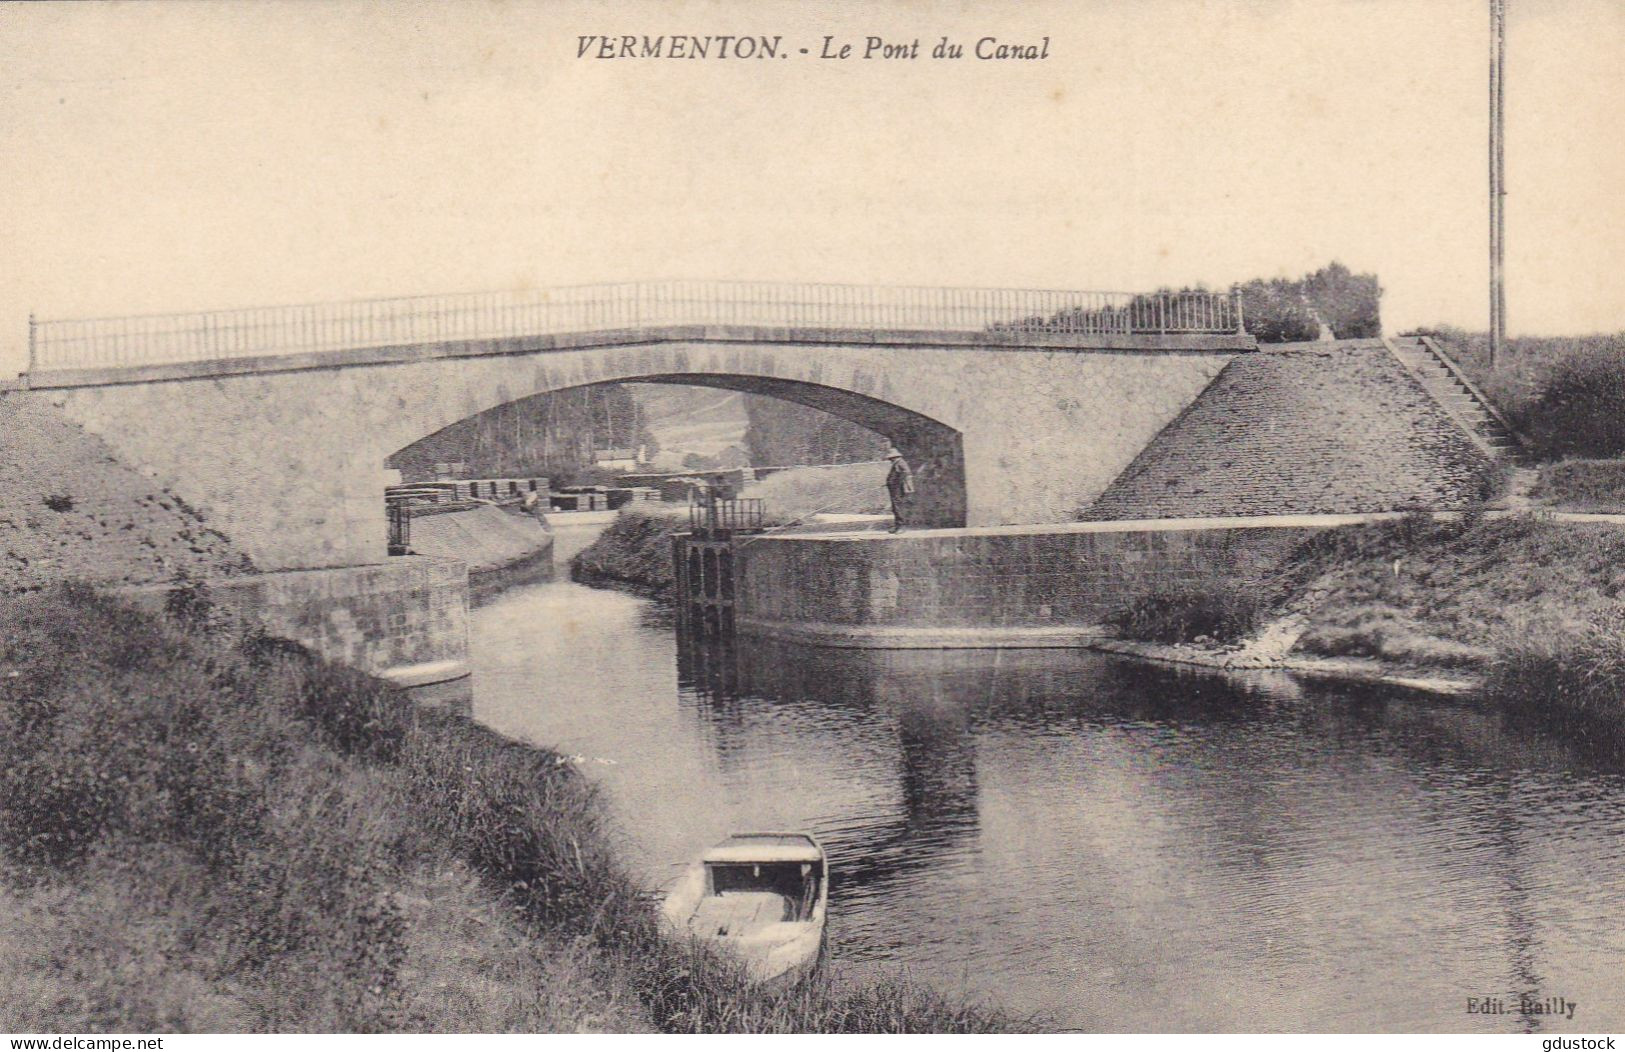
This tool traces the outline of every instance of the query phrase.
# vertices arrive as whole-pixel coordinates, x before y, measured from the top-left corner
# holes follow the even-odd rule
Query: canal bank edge
[[[364,566],[276,572],[198,581],[123,587],[115,592],[137,605],[159,612],[189,593],[212,608],[212,614],[258,623],[266,632],[301,643],[322,656],[383,678],[399,687],[422,689],[468,678],[468,609],[512,587],[552,576],[553,535],[530,516],[511,515],[491,506],[424,518],[414,529],[414,554]],[[447,695],[450,702],[462,704],[461,695]]]
[[[791,991],[761,989],[725,962],[662,934],[647,895],[626,869],[598,789],[565,754],[505,737],[455,712],[427,709],[366,675],[298,649],[269,648],[241,622],[217,629],[179,605],[159,615],[138,604],[80,587],[0,600],[20,629],[0,647],[0,666],[48,707],[70,706],[80,719],[47,722],[40,735],[8,740],[13,789],[54,779],[63,790],[20,812],[8,835],[44,856],[38,885],[0,880],[0,914],[14,922],[18,985],[32,995],[72,964],[86,998],[11,997],[36,1032],[91,1030],[108,1003],[138,1007],[180,1031],[248,1031],[281,1025],[323,1032],[530,1031],[807,1032],[849,1027],[872,1031],[957,1032],[1033,1030],[1037,1022],[930,990],[903,977],[814,982]],[[91,848],[113,843],[124,860],[135,852],[231,860],[175,884],[157,866],[91,867],[90,877],[51,863],[62,830],[81,827]],[[311,937],[245,956],[232,942],[239,929],[208,923],[224,903],[253,925],[262,918]],[[283,820],[198,821],[184,810],[200,799]],[[84,917],[95,918],[106,953],[84,954]],[[198,668],[232,686],[216,697],[196,691]],[[126,719],[133,701],[182,723]],[[286,876],[268,895],[238,873]],[[148,793],[154,771],[185,792]],[[264,762],[266,752],[292,757],[297,770]],[[76,625],[60,649],[47,645],[63,625]],[[192,944],[188,954],[149,952],[153,946]],[[87,827],[83,801],[93,797],[98,820]],[[186,716],[186,704],[228,719]]]
[[[1243,673],[1263,671],[1284,671],[1307,677],[1337,681],[1378,683],[1426,693],[1453,697],[1471,694],[1483,685],[1483,676],[1451,676],[1424,674],[1371,659],[1290,657],[1267,663],[1241,663],[1236,660],[1236,652],[1187,644],[1162,644],[1120,639],[1100,639],[1086,645],[1086,649],[1158,663],[1188,666],[1229,673]]]
[[[898,535],[822,535],[807,541],[877,541],[882,547],[812,549],[819,557],[845,563],[858,574],[832,583],[866,599],[841,608],[850,619],[843,622],[758,615],[764,580],[782,569],[782,558],[802,566],[801,554],[770,547],[740,555],[740,575],[759,590],[741,587],[735,624],[742,633],[783,642],[844,648],[905,649],[1088,649],[1144,660],[1224,671],[1283,670],[1318,678],[1376,682],[1443,695],[1470,694],[1482,678],[1423,674],[1369,659],[1289,657],[1284,652],[1303,630],[1300,623],[1275,654],[1259,654],[1256,646],[1217,647],[1124,639],[1103,618],[1137,596],[1218,574],[1243,578],[1268,567],[1310,536],[1324,529],[1399,518],[1392,516],[1302,516],[1249,519],[1078,524],[1074,527],[974,529]],[[1038,623],[1070,614],[1084,623],[1064,625]],[[897,618],[922,621],[935,617],[951,623],[932,625],[895,623]],[[787,545],[804,538],[764,537],[763,544]],[[770,556],[753,577],[748,559]],[[908,544],[928,542],[924,551],[908,551]],[[989,620],[978,624],[958,623],[979,616]],[[868,577],[866,593],[856,577]]]
[[[476,606],[511,587],[549,578],[552,574],[554,537],[548,526],[530,514],[507,510],[494,505],[482,505],[441,512],[433,507],[415,509],[411,519],[410,548],[415,555],[467,562],[470,602]]]
[[[1078,524],[1074,527],[764,537],[741,545],[737,625],[751,634],[823,646],[917,648],[1079,646],[1157,661],[1232,671],[1281,669],[1319,678],[1379,682],[1442,694],[1468,694],[1518,664],[1581,656],[1553,634],[1565,625],[1594,624],[1596,658],[1606,661],[1606,634],[1625,583],[1625,531],[1619,518],[1491,512],[1486,514],[1422,513]],[[1124,627],[1123,611],[1144,599],[1165,605],[1249,588],[1257,590],[1257,620],[1236,633],[1166,639]],[[795,602],[795,595],[820,592],[841,600],[826,607]],[[765,603],[763,586],[793,580],[796,588]],[[1556,656],[1530,648],[1533,630]],[[808,560],[825,562],[823,576]]]

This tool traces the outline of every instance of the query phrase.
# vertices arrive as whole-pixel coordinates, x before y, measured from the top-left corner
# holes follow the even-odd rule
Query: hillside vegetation
[[[747,486],[740,495],[747,498],[758,498],[764,500],[764,512],[772,521],[784,523],[799,522],[821,513],[860,514],[880,513],[889,510],[889,497],[884,483],[890,467],[886,461],[878,461],[822,467],[797,468],[770,474]]]
[[[886,437],[859,425],[820,410],[768,396],[750,395],[744,400],[749,423],[744,434],[744,441],[754,466],[774,466],[843,464],[882,459],[890,443]]]
[[[1564,722],[1585,720],[1587,734],[1625,744],[1625,587],[1625,530],[1618,525],[1539,521],[1524,517],[1436,522],[1421,516],[1326,533],[1298,553],[1291,573],[1327,591],[1297,646],[1300,653],[1374,658],[1405,668],[1471,672],[1485,677],[1485,697]]]
[[[1531,443],[1531,452],[1542,460],[1616,458],[1625,455],[1625,333],[1572,337],[1523,337],[1510,339],[1500,359],[1490,366],[1487,334],[1445,327],[1420,330],[1438,342]]]
[[[1426,330],[1463,369],[1523,437],[1528,455],[1539,462],[1539,476],[1529,496],[1538,504],[1563,510],[1618,513],[1625,512],[1625,333],[1572,337],[1522,337],[1509,339],[1502,355],[1491,367],[1487,334],[1448,328]]]

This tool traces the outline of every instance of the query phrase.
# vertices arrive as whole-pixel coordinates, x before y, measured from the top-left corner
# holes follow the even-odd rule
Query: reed
[[[1485,693],[1509,707],[1578,730],[1587,737],[1625,745],[1622,725],[1625,721],[1625,608],[1615,608],[1579,621],[1532,621],[1513,626],[1504,632],[1489,669]]]

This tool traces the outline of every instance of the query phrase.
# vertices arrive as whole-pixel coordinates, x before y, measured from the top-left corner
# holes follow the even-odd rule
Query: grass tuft
[[[1542,466],[1530,495],[1544,505],[1571,511],[1619,513],[1625,510],[1625,459],[1609,459],[1597,460],[1575,459]]]

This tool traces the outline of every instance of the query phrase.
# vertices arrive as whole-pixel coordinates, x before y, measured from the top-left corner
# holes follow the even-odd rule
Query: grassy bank
[[[658,598],[668,597],[675,584],[671,535],[687,526],[686,514],[662,514],[624,509],[593,543],[571,559],[571,580],[589,584],[624,586]]]
[[[1529,494],[1530,498],[1539,505],[1556,509],[1580,512],[1625,513],[1625,459],[1572,459],[1540,466],[1538,476]]]
[[[1189,582],[1176,592],[1126,605],[1113,618],[1126,637],[1164,643],[1238,643],[1291,617],[1300,620],[1287,658],[1348,659],[1412,678],[1469,676],[1484,683],[1481,697],[1513,706],[1620,726],[1625,714],[1625,530],[1610,524],[1546,522],[1526,517],[1440,521],[1419,514],[1396,520],[1325,531],[1296,549],[1256,579],[1243,582],[1220,576]]]
[[[382,682],[323,662],[290,644],[213,622],[205,595],[176,605],[170,620],[140,614],[85,589],[63,589],[0,605],[0,915],[0,953],[0,1026],[13,1031],[117,1031],[892,1030],[946,1031],[1008,1028],[1010,1019],[900,983],[850,987],[828,976],[771,995],[752,990],[729,963],[662,938],[649,905],[614,857],[595,789],[562,756],[513,743],[455,714],[417,708]]]

